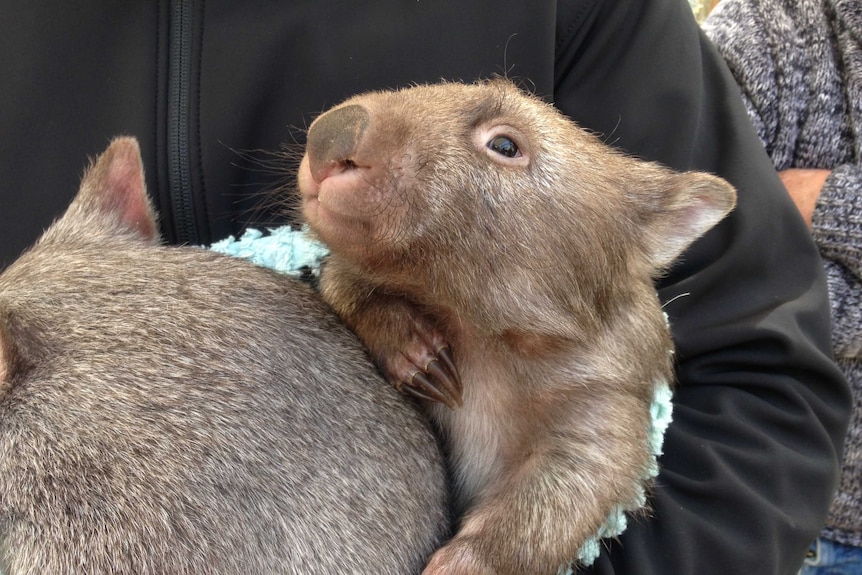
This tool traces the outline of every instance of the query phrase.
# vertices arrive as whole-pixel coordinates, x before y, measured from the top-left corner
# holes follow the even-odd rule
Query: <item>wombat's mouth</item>
[[[355,162],[348,160],[340,162],[316,177],[310,167],[307,155],[301,163],[298,176],[298,184],[304,205],[316,202],[319,206],[318,209],[324,209],[345,218],[362,218],[376,210],[369,210],[370,200],[367,190],[371,189],[368,179],[373,168],[358,166]]]
[[[302,200],[302,208],[304,219],[317,234],[330,248],[341,249],[360,246],[366,244],[372,236],[376,218],[380,215],[379,199],[369,181],[371,168],[358,166],[353,162],[341,162],[339,166],[327,171],[320,180],[314,178],[307,155],[300,165],[298,176],[298,186]]]

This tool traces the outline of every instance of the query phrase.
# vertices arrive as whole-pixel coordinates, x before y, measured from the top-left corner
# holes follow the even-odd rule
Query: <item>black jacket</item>
[[[142,141],[149,188],[169,241],[205,244],[239,232],[246,224],[274,224],[283,219],[265,194],[284,177],[249,159],[286,141],[302,141],[302,130],[318,112],[357,91],[444,79],[470,79],[505,73],[550,99],[568,115],[630,153],[681,169],[703,169],[723,175],[739,189],[739,207],[724,223],[692,247],[660,285],[677,343],[680,382],[649,518],[634,519],[618,542],[612,542],[589,572],[648,575],[795,573],[808,543],[820,529],[835,482],[838,454],[850,408],[846,385],[830,360],[829,308],[818,255],[750,126],[733,81],[716,53],[698,31],[685,0],[597,0],[444,2],[425,0],[242,2],[219,0],[44,2],[2,1],[0,13],[0,266],[10,263],[68,203],[75,193],[85,157],[100,152],[113,134],[133,134]]]

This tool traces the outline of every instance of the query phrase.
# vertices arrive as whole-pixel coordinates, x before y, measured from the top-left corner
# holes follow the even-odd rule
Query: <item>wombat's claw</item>
[[[400,381],[396,383],[395,387],[400,393],[424,400],[443,403],[454,409],[452,399],[446,395],[433,384],[428,377],[421,372],[417,371],[413,376],[409,384]]]
[[[418,370],[413,373],[408,382],[398,381],[395,386],[398,391],[407,394],[423,399],[443,403],[452,409],[462,405],[462,388],[460,378],[452,360],[451,352],[446,346],[437,350],[438,356],[428,361],[423,370]]]
[[[459,374],[454,362],[450,348],[448,346],[444,346],[437,349],[437,358],[442,361],[446,371],[451,378],[451,382],[455,391],[455,396],[459,405],[461,405],[461,394],[463,389]]]
[[[442,397],[438,399],[452,409],[462,405],[461,391],[459,386],[445,367],[438,359],[432,359],[426,366],[423,372],[416,372],[412,377],[412,382],[414,386],[420,386],[427,391],[438,394]]]

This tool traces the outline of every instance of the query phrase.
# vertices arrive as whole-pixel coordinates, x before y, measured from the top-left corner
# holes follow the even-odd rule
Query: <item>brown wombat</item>
[[[449,533],[445,470],[433,432],[423,417],[381,379],[360,345],[314,294],[296,280],[203,249],[159,247],[154,218],[146,197],[137,142],[118,138],[86,173],[79,193],[64,217],[52,226],[38,243],[0,276],[0,571],[5,575],[29,573],[189,574],[193,573],[248,574],[418,573],[431,553]]]
[[[723,180],[703,173],[679,173],[616,153],[544,102],[523,93],[504,79],[469,85],[450,83],[359,95],[323,114],[311,125],[298,179],[306,221],[332,252],[321,278],[322,295],[358,335],[394,386],[422,399],[446,438],[463,517],[458,534],[431,559],[425,574],[549,574],[574,557],[584,540],[595,532],[615,506],[637,507],[651,458],[647,438],[654,385],[672,380],[672,344],[653,281],[689,244],[723,218],[735,204],[735,190]]]

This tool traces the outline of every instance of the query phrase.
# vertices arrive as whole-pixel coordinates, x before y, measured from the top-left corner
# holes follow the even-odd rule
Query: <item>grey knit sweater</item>
[[[862,283],[862,132],[862,1],[852,0],[722,0],[702,27],[720,50],[742,90],[744,100],[755,127],[776,168],[832,168],[813,215],[813,234],[824,258],[832,301],[834,354],[852,386],[855,407],[847,437],[840,485],[822,535],[843,543],[862,546],[862,334]]]

